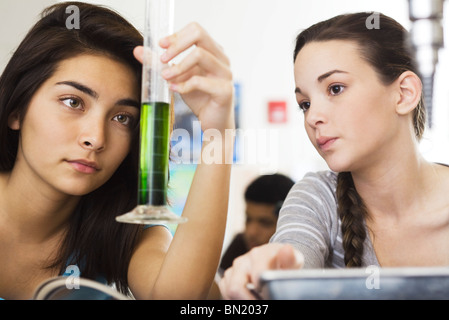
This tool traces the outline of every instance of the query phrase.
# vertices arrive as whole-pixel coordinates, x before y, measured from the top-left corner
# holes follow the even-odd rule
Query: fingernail
[[[168,55],[165,51],[161,56],[160,58],[162,62],[167,62],[168,60]]]
[[[161,38],[159,41],[159,45],[162,47],[167,47],[169,44],[168,37],[163,37],[165,38]]]
[[[165,69],[164,69],[161,74],[162,74],[163,78],[167,78],[166,79],[171,77],[172,75],[171,69],[167,69],[169,68]]]

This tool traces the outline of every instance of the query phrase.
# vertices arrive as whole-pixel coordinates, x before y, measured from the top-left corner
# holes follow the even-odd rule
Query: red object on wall
[[[272,101],[268,102],[268,121],[271,123],[283,123],[287,122],[287,106],[286,101]]]

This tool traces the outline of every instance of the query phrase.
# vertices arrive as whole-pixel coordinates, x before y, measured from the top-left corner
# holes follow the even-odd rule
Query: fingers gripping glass
[[[172,33],[173,25],[173,0],[147,0],[146,5],[144,40],[144,51],[142,85],[142,102],[140,122],[140,146],[138,196],[138,205],[131,211],[115,218],[119,222],[143,224],[160,223],[178,224],[186,221],[186,218],[180,217],[172,212],[167,203],[167,191],[169,167],[170,118],[171,94],[167,82],[161,77],[161,72],[166,65],[161,63],[160,58],[162,51],[158,44],[159,39]]]

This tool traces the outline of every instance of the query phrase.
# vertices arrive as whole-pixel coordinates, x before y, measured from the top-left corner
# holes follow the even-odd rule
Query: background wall
[[[231,61],[235,82],[239,84],[241,92],[239,103],[239,122],[244,138],[240,140],[241,150],[251,150],[251,154],[240,151],[240,160],[233,169],[229,216],[225,247],[235,233],[243,229],[244,223],[244,213],[243,192],[247,184],[258,174],[270,172],[279,172],[289,175],[297,181],[308,171],[328,168],[310,144],[303,127],[303,117],[295,102],[292,63],[292,52],[295,37],[299,31],[317,22],[341,13],[360,11],[378,11],[393,17],[409,29],[407,0],[336,0],[280,0],[175,0],[175,31],[192,21],[198,21],[224,48]],[[43,0],[0,0],[0,72],[6,63],[11,53],[29,28],[35,21],[41,9],[57,1]],[[432,132],[428,132],[422,144],[424,155],[432,160],[449,163],[448,147],[449,95],[445,85],[448,81],[445,70],[449,70],[446,50],[441,50],[440,63],[437,75],[434,112],[435,124]],[[88,2],[107,5],[117,10],[134,24],[138,29],[142,31],[145,6],[145,0],[120,1],[116,0],[86,1]],[[268,122],[267,109],[268,101],[281,100],[287,102],[287,122],[280,124],[272,124]],[[449,31],[449,15],[446,4],[445,14],[446,44]]]

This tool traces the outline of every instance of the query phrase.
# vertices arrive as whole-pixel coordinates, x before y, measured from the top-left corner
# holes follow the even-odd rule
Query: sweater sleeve
[[[299,181],[293,186],[288,195],[280,212],[277,225],[277,229],[270,242],[288,243],[303,253],[305,260],[304,268],[321,268],[335,266],[335,261],[340,259],[335,256],[334,247],[337,240],[339,227],[337,212],[337,205],[335,192],[336,188],[336,173],[329,171],[321,171],[323,172],[311,173],[306,174],[303,179]]]

